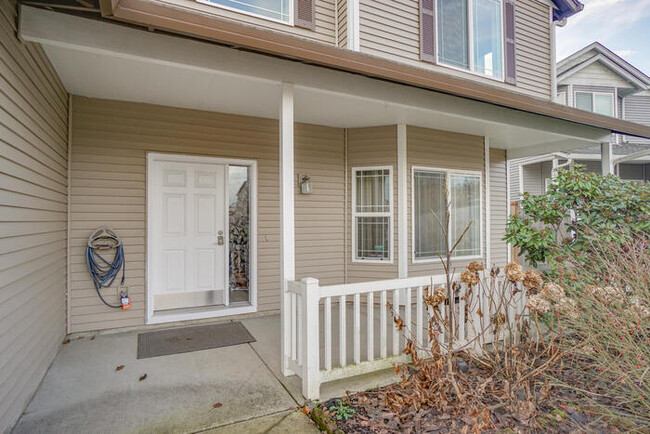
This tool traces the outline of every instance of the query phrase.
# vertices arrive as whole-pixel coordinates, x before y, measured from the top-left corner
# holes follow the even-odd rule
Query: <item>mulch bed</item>
[[[535,432],[574,433],[580,432],[609,433],[622,431],[605,423],[599,418],[577,407],[580,399],[577,393],[567,389],[552,388],[540,381],[529,393],[519,390],[512,391],[509,395],[504,392],[509,386],[506,379],[499,379],[485,369],[470,363],[463,366],[465,386],[475,383],[475,387],[486,387],[482,403],[494,428],[487,432]],[[423,433],[432,432],[447,433],[478,432],[480,418],[486,416],[477,410],[464,409],[456,403],[448,403],[448,412],[425,405],[416,410],[413,406],[406,406],[396,409],[390,402],[413,393],[398,382],[392,385],[327,401],[317,406],[331,421],[328,431],[339,429],[344,432],[363,433]],[[337,420],[335,411],[329,409],[337,403],[338,399],[349,405],[356,412],[347,420]],[[570,383],[576,384],[581,381],[574,371],[568,370],[561,374]]]

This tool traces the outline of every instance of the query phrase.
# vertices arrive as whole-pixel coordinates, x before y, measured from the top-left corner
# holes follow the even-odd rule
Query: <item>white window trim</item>
[[[216,157],[166,153],[147,152],[146,192],[147,208],[146,221],[147,225],[145,242],[147,249],[145,271],[146,324],[156,324],[179,321],[184,321],[252,313],[256,313],[258,309],[258,282],[257,269],[258,257],[257,247],[257,160],[221,158]],[[150,219],[153,214],[153,192],[151,188],[153,184],[153,164],[158,161],[166,161],[225,165],[226,169],[229,165],[245,166],[249,167],[249,177],[250,247],[250,270],[249,305],[223,306],[217,306],[212,309],[202,309],[197,311],[185,310],[170,313],[154,312],[153,292],[148,288],[152,279],[153,250],[149,247],[153,236]],[[225,209],[226,223],[228,220],[228,197],[226,188],[226,205]],[[225,231],[225,244],[229,246],[229,231]],[[226,274],[226,292],[228,291],[229,271]],[[225,176],[227,181],[228,170],[226,170]],[[229,270],[229,265],[225,268]]]
[[[241,14],[258,18],[265,20],[274,22],[289,26],[294,26],[294,0],[289,0],[289,20],[285,21],[260,14],[252,12],[245,11],[234,7],[223,5],[212,2],[209,0],[196,0],[197,3],[208,5],[214,7],[221,9],[230,11]]]
[[[452,257],[451,261],[462,261],[478,259],[483,259],[484,251],[484,227],[483,223],[484,217],[484,177],[481,171],[458,170],[421,166],[411,166],[411,260],[413,264],[440,263],[441,258],[416,258],[415,245],[415,171],[444,173],[447,184],[451,175],[467,175],[479,177],[479,205],[480,209],[479,218],[479,248],[480,254],[476,255],[460,256]],[[448,234],[451,229],[451,217],[447,228]],[[448,247],[450,249],[452,240],[450,238]]]
[[[352,189],[351,201],[351,251],[352,257],[351,259],[353,263],[382,264],[393,264],[394,260],[394,205],[393,166],[365,166],[363,167],[352,167],[352,181],[351,185]],[[380,213],[378,212],[356,212],[356,172],[367,170],[388,170],[389,174],[390,195],[389,196],[389,211]],[[389,217],[389,257],[387,260],[383,259],[375,259],[359,258],[357,255],[357,230],[356,217]]]
[[[440,60],[440,56],[438,47],[435,48],[436,58],[436,64],[453,70],[471,74],[475,76],[480,77],[499,82],[505,83],[505,1],[501,0],[501,31],[502,36],[501,41],[501,65],[502,77],[496,77],[483,74],[474,70],[474,59],[473,52],[474,48],[473,35],[473,13],[472,8],[474,0],[467,0],[468,10],[468,44],[469,56],[468,60],[469,66],[467,69],[448,64]],[[439,20],[437,5],[439,0],[434,0],[435,19],[434,22],[434,44],[438,44],[438,18]]]
[[[573,107],[577,108],[577,100],[576,95],[579,93],[588,94],[592,94],[592,107],[590,112],[592,113],[601,114],[594,111],[595,103],[595,95],[605,95],[611,97],[612,101],[612,117],[617,117],[616,108],[616,100],[615,93],[605,92],[596,92],[576,90],[574,91],[573,100],[574,102]],[[605,116],[609,116],[604,114],[603,114]]]

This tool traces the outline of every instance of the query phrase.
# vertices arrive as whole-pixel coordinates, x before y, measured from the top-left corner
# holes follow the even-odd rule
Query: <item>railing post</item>
[[[302,339],[302,349],[303,353],[302,362],[302,391],[304,398],[311,400],[319,399],[320,386],[319,349],[319,281],[313,278],[305,278],[301,280],[305,287],[304,293],[302,298],[303,306],[303,315],[301,327],[303,328]]]

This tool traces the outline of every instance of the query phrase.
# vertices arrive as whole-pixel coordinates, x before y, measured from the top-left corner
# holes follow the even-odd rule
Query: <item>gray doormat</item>
[[[142,333],[138,334],[138,350],[137,359],[142,359],[166,355],[182,353],[255,342],[254,338],[241,322],[226,323],[177,328]]]

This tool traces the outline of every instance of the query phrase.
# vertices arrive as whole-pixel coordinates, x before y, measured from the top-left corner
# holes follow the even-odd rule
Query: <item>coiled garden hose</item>
[[[95,231],[89,238],[86,249],[86,261],[88,270],[91,276],[97,293],[102,302],[107,306],[113,308],[123,308],[123,304],[114,305],[106,301],[101,292],[101,288],[111,286],[121,270],[122,274],[120,285],[124,285],[125,281],[125,265],[123,245],[120,239],[115,232],[108,228],[102,227]],[[115,252],[113,259],[110,261],[98,253],[98,250],[110,250]]]

